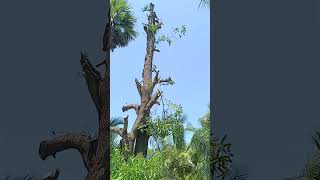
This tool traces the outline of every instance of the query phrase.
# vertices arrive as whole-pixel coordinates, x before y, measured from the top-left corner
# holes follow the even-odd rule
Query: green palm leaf
[[[111,0],[110,4],[111,8],[111,12],[110,12],[112,24],[112,35],[111,48],[112,52],[115,48],[126,47],[130,41],[134,40],[137,36],[137,32],[135,31],[135,27],[136,19],[133,15],[131,9],[126,0]]]
[[[111,117],[110,123],[110,127],[114,127],[119,125],[124,124],[123,119],[124,118],[118,117],[113,117],[112,119]]]

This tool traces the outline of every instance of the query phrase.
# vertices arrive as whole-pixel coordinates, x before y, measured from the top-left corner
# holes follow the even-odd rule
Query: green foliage
[[[191,143],[191,144],[186,145],[184,136],[185,130],[184,126],[185,116],[183,116],[183,110],[181,105],[176,104],[169,102],[165,106],[162,116],[147,119],[148,124],[146,130],[152,137],[159,141],[161,145],[156,149],[148,149],[148,157],[144,158],[141,156],[129,157],[128,161],[126,162],[123,156],[117,148],[112,151],[111,165],[112,179],[121,179],[125,180],[136,179],[169,179],[194,180],[198,179],[205,180],[209,180],[210,172],[209,143],[209,124],[206,124],[205,120],[198,120],[203,122],[204,127],[199,128]],[[206,145],[205,150],[201,149],[198,145]],[[200,140],[202,142],[196,142]]]
[[[187,30],[185,25],[183,25],[180,27],[173,28],[173,33],[172,31],[171,35],[159,35],[156,39],[155,45],[156,44],[157,45],[161,43],[162,42],[167,42],[170,47],[172,43],[179,38],[179,39],[186,35],[186,32]]]
[[[212,149],[212,164],[213,172],[217,172],[213,175],[217,175],[219,177],[224,177],[227,175],[231,168],[230,167],[232,160],[233,154],[231,154],[231,148],[230,150],[231,144],[229,143],[225,143],[226,138],[227,136],[225,135],[221,140],[218,138],[214,138],[211,145]]]
[[[147,159],[142,156],[143,155],[138,155],[134,157],[130,157],[126,162],[118,149],[112,151],[111,166],[110,173],[111,171],[111,179],[118,180],[135,180],[137,179],[142,180],[157,179],[161,179],[164,175],[163,171],[163,166],[164,162],[162,157],[161,157],[159,152],[154,153],[151,157]]]
[[[226,142],[227,136],[225,136],[221,139],[217,137],[210,137],[210,112],[207,112],[203,117],[198,120],[201,125],[200,129],[190,126],[184,127],[185,119],[183,115],[183,109],[181,105],[172,103],[168,101],[164,105],[162,116],[158,116],[154,118],[149,117],[147,120],[147,125],[145,129],[150,136],[155,140],[157,146],[153,149],[148,149],[148,157],[144,158],[141,156],[130,157],[126,162],[118,147],[112,150],[111,167],[112,179],[160,179],[195,180],[199,179],[204,180],[209,180],[211,174],[217,180],[243,180],[247,179],[248,172],[232,164],[231,144]],[[184,136],[186,130],[193,133],[190,143],[186,144]]]
[[[165,113],[160,118],[159,116],[153,119],[151,118],[150,117],[147,121],[147,128],[146,130],[149,135],[154,137],[156,139],[161,139],[161,144],[164,144],[163,140],[167,140],[169,136],[172,137],[173,143],[175,148],[180,149],[184,149],[185,147],[184,130],[183,122],[184,124],[185,119],[181,105],[174,104],[170,102],[167,105],[167,109],[164,110]]]
[[[150,24],[148,27],[148,30],[154,34],[156,34],[157,30],[158,30],[158,26],[154,24]]]
[[[112,28],[112,35],[111,50],[113,50],[116,48],[123,47],[127,46],[130,41],[134,40],[137,36],[138,35],[135,29],[136,18],[134,17],[130,7],[127,2],[126,0],[111,0],[110,3],[111,9],[110,16],[111,14]]]

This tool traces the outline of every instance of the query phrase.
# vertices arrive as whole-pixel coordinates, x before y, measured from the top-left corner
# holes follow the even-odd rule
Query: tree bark
[[[70,149],[76,149],[80,153],[85,166],[88,172],[84,180],[103,180],[110,179],[110,156],[109,158],[110,150],[110,79],[110,47],[109,43],[110,31],[110,5],[108,0],[107,3],[108,16],[106,28],[103,40],[104,50],[106,53],[106,70],[104,79],[101,77],[100,73],[90,62],[87,56],[83,54],[81,54],[80,62],[88,88],[90,94],[98,113],[98,120],[99,124],[98,131],[98,136],[94,138],[83,134],[71,133],[45,140],[40,143],[39,151],[39,155],[43,161],[52,155],[54,157],[59,152]],[[105,44],[106,41],[109,44]]]
[[[154,11],[154,6],[151,2],[148,17],[148,24],[143,27],[147,35],[147,43],[146,52],[143,69],[142,76],[143,81],[141,82],[135,79],[137,90],[140,96],[140,104],[131,104],[123,106],[122,110],[125,111],[132,109],[136,111],[137,116],[134,123],[130,133],[128,135],[128,146],[131,154],[137,154],[142,153],[145,157],[147,154],[149,136],[145,130],[146,126],[146,121],[150,115],[150,111],[154,104],[159,104],[158,100],[161,95],[160,91],[153,93],[154,89],[156,85],[168,80],[160,80],[158,75],[159,71],[153,70],[153,61],[154,51],[158,51],[155,48],[155,39],[156,31],[161,28],[161,25],[157,23],[156,18],[156,14]],[[154,80],[152,75],[154,71],[156,74]]]

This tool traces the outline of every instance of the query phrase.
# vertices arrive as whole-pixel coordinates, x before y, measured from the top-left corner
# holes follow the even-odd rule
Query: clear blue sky
[[[154,1],[155,9],[158,17],[164,24],[160,34],[170,34],[173,27],[181,27],[181,25],[186,25],[187,29],[186,35],[181,39],[176,40],[170,47],[164,42],[160,48],[160,53],[155,52],[154,63],[160,71],[160,75],[164,78],[170,76],[176,83],[172,86],[167,86],[163,88],[165,97],[175,103],[182,105],[184,112],[187,117],[187,121],[197,127],[199,125],[197,120],[207,112],[210,99],[210,14],[209,9],[203,8],[198,8],[198,0],[175,0],[173,1],[165,0]],[[146,23],[146,15],[142,12],[142,8],[151,1],[141,0],[137,1],[129,0],[129,3],[133,10],[134,14],[137,18],[136,28],[139,33],[139,37],[128,45],[130,46],[120,49],[116,49],[111,55],[111,117],[122,117],[129,113],[129,131],[136,117],[133,111],[123,113],[121,109],[123,105],[133,103],[139,103],[139,96],[136,89],[134,81],[135,77],[141,80],[141,76],[146,48],[146,36],[143,30],[142,23]],[[187,135],[187,139],[190,139],[190,135]]]

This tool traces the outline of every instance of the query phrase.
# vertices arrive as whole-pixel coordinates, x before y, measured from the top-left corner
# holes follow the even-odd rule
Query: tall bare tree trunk
[[[158,20],[154,11],[154,5],[150,2],[148,20],[148,24],[143,27],[147,35],[147,40],[146,55],[144,61],[144,65],[142,75],[143,82],[142,83],[135,79],[136,86],[140,97],[140,104],[128,104],[122,107],[122,111],[124,112],[131,109],[135,110],[137,116],[134,123],[130,133],[126,134],[122,133],[127,131],[126,128],[112,128],[111,130],[118,133],[123,139],[125,143],[127,138],[127,146],[131,154],[135,154],[141,153],[146,156],[147,154],[149,135],[144,130],[146,127],[146,122],[150,115],[150,111],[154,104],[159,104],[158,100],[162,93],[159,90],[154,93],[154,89],[157,84],[171,82],[171,78],[163,79],[159,79],[159,72],[153,66],[153,59],[154,51],[158,51],[155,48],[155,37],[157,30],[161,28],[161,25]],[[153,78],[153,71],[156,74]]]

